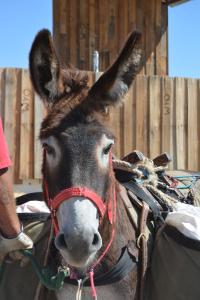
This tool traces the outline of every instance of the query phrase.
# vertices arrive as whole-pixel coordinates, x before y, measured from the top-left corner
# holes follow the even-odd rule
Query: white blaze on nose
[[[85,226],[89,227],[93,227],[98,231],[99,221],[97,217],[97,208],[90,200],[82,198],[83,197],[73,197],[63,202],[60,206],[58,210],[58,217],[59,227],[61,232],[65,232],[66,228],[68,228],[68,231],[72,230],[76,227],[77,234],[83,230]]]
[[[107,147],[109,147],[109,145],[114,144],[114,140],[109,138],[104,134],[101,139],[99,143],[97,144],[96,151],[96,155],[99,168],[104,169],[102,170],[107,170],[107,169],[109,165],[109,153],[107,154],[104,153],[104,149]]]

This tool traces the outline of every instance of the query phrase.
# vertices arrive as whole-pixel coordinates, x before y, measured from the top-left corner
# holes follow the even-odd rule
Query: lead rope
[[[89,272],[90,282],[92,293],[92,297],[95,299],[93,300],[97,300],[97,294],[96,289],[94,283],[94,271],[92,270]]]
[[[53,224],[51,220],[50,228],[50,232],[47,243],[47,246],[44,259],[43,266],[44,267],[48,266],[47,265],[48,258],[49,256],[50,248],[53,237],[53,231],[54,233]],[[35,295],[33,300],[38,300],[39,298],[42,286],[42,284],[40,280],[37,286]]]
[[[78,285],[78,287],[76,295],[76,300],[81,300],[82,296],[83,282],[82,278],[81,280],[80,278],[78,281],[77,279]]]

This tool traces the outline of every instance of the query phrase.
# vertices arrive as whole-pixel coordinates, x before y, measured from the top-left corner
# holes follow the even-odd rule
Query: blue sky
[[[31,45],[35,35],[40,29],[45,28],[52,30],[52,0],[0,0],[0,67],[28,67],[28,56]]]
[[[169,9],[169,75],[174,76],[189,77],[200,78],[200,0],[193,0]]]
[[[28,55],[35,33],[42,28],[47,28],[52,30],[52,0],[0,0],[0,67],[28,67]],[[200,78],[200,0],[191,0],[191,1],[173,8],[169,8],[169,76],[179,76]]]

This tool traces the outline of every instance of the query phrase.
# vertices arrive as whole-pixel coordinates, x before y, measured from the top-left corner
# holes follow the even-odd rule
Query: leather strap
[[[141,186],[140,186],[134,181],[129,182],[123,183],[123,184],[126,188],[132,192],[141,200],[147,203],[151,210],[152,211],[155,224],[156,225],[159,220],[163,222],[165,222],[164,221],[159,208],[153,196],[146,190]]]
[[[143,205],[141,213],[140,224],[140,234],[137,240],[137,244],[140,250],[141,257],[140,270],[140,300],[143,300],[144,292],[145,275],[146,273],[148,261],[148,255],[147,242],[147,238],[145,234],[145,230],[147,225],[147,220],[149,212],[149,206],[143,201],[142,200],[142,205]]]

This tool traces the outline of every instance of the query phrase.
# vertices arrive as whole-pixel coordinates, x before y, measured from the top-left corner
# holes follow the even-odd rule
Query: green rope
[[[56,275],[52,275],[52,273],[48,267],[40,267],[37,261],[32,252],[32,250],[21,250],[21,251],[24,255],[25,256],[29,258],[33,268],[40,281],[47,289],[56,291],[57,290],[61,288],[63,286],[65,277],[69,276],[69,270],[65,268],[59,268],[59,269]],[[1,282],[5,268],[5,264],[4,262],[1,266],[0,264],[0,282]]]

